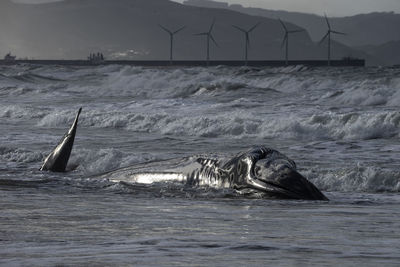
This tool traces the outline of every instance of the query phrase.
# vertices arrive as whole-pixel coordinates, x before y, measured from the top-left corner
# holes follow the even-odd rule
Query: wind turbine
[[[279,20],[281,24],[284,29],[285,33],[283,41],[281,47],[283,48],[284,45],[286,45],[285,62],[286,65],[288,65],[288,55],[289,49],[289,34],[301,32],[305,31],[303,30],[293,30],[289,31],[285,24],[283,23],[281,19],[279,19]]]
[[[258,27],[260,23],[258,23],[253,26],[253,27],[248,30],[247,31],[242,28],[238,27],[239,26],[232,25],[233,27],[242,32],[245,34],[245,64],[247,67],[248,63],[248,48],[250,45],[250,40],[249,35],[254,29]]]
[[[173,45],[174,35],[183,30],[186,26],[184,26],[178,29],[179,30],[172,31],[163,26],[159,24],[159,27],[163,29],[165,31],[170,35],[170,63],[172,66],[173,58]]]
[[[212,33],[213,28],[215,24],[215,19],[214,19],[210,27],[208,32],[205,32],[196,34],[194,35],[201,36],[206,36],[207,38],[207,54],[206,58],[207,62],[207,66],[209,66],[210,56],[210,41],[211,39],[218,48],[218,45],[213,36]]]
[[[331,34],[338,34],[345,35],[345,33],[340,32],[332,30],[332,29],[326,14],[325,13],[325,17],[328,28],[328,30],[324,37],[323,37],[319,43],[320,45],[327,37],[328,39],[328,66],[332,65],[331,64]]]

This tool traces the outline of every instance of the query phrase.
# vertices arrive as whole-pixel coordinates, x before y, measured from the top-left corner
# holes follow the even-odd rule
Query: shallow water
[[[215,265],[219,266],[268,265],[349,265],[362,264],[368,266],[379,264],[386,266],[396,266],[400,259],[398,252],[400,248],[399,239],[399,199],[397,195],[382,196],[354,194],[328,194],[332,202],[283,201],[222,198],[138,196],[128,193],[102,192],[82,189],[77,192],[54,192],[54,188],[47,189],[4,189],[2,197],[7,199],[2,208],[2,227],[1,256],[3,265],[55,266],[60,264],[73,265],[116,265],[186,266]]]
[[[307,68],[302,66],[283,68],[147,68],[111,66],[89,68],[21,65],[0,67],[0,202],[0,264],[5,266],[106,265],[200,266],[289,265],[336,265],[397,266],[399,262],[400,188],[399,156],[400,118],[399,105],[400,69],[382,68]],[[306,201],[284,201],[245,198],[232,190],[209,188],[192,188],[181,184],[161,183],[150,185],[123,184],[96,178],[97,174],[138,163],[201,154],[234,155],[254,145],[265,145],[275,148],[295,160],[300,171],[330,198],[330,202]],[[38,171],[42,161],[68,128],[77,109],[82,106],[83,110],[70,164],[78,167],[65,175]]]

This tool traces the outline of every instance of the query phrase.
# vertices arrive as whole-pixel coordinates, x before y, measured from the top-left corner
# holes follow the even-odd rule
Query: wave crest
[[[370,193],[391,192],[395,193],[400,192],[400,171],[390,170],[378,167],[358,165],[353,167],[328,171],[325,173],[319,174],[315,171],[316,170],[309,172],[309,179],[318,187],[323,190],[329,191],[352,192],[366,192]]]

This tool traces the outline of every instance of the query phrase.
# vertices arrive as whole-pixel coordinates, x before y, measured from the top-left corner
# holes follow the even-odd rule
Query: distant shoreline
[[[99,61],[77,60],[13,60],[15,61],[0,60],[0,65],[27,64],[52,65],[81,66],[115,65],[146,66],[162,67],[163,66],[191,67],[202,66],[219,66],[219,65],[240,67],[238,66],[245,66],[245,62],[242,60],[210,60],[208,63],[204,60],[176,60],[172,61],[166,60],[109,60]],[[249,60],[246,66],[255,67],[277,67],[286,66],[286,61],[282,60]],[[338,67],[365,67],[365,60],[361,59],[351,59],[331,60],[331,66]],[[287,65],[291,65],[321,66],[328,66],[327,60],[290,60]]]

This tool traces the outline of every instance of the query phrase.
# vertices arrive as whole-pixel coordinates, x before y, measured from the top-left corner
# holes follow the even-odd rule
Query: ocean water
[[[232,68],[228,67],[192,68],[149,68],[122,66],[75,67],[19,65],[0,67],[0,265],[5,266],[305,266],[378,266],[400,266],[400,234],[400,68],[309,68],[302,66],[279,68]],[[149,185],[118,183],[98,175],[119,168],[146,162],[197,155],[232,156],[255,145],[264,145],[278,150],[293,159],[301,172],[330,198],[329,202],[257,199],[244,197],[233,190],[203,187],[194,187],[173,183],[160,183]],[[70,172],[61,174],[38,171],[43,160],[70,126],[79,107],[83,107],[74,148],[70,160]]]

